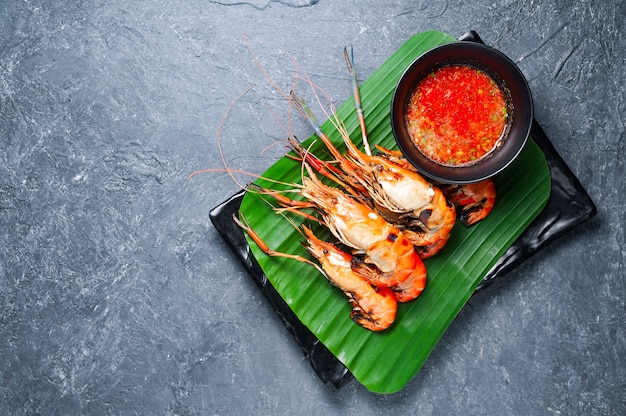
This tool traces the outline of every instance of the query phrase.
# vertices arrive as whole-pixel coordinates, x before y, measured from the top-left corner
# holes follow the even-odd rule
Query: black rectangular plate
[[[534,120],[530,135],[544,153],[550,170],[551,182],[551,192],[547,204],[539,215],[505,253],[487,274],[476,290],[484,289],[496,279],[503,276],[550,243],[581,223],[594,216],[597,211],[595,205],[576,177],[560,156],[538,123]],[[323,382],[336,390],[353,378],[347,369],[299,320],[291,309],[273,287],[252,255],[242,230],[233,222],[232,217],[238,210],[245,193],[242,190],[210,211],[210,220],[243,265],[293,336],[315,371]],[[470,31],[459,38],[460,40],[482,42],[476,31]]]

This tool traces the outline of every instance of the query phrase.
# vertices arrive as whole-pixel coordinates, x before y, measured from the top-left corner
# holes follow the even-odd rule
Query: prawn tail
[[[464,226],[468,227],[479,222],[487,217],[491,211],[493,205],[488,205],[486,200],[482,200],[477,203],[470,204],[465,206],[460,209],[459,219]]]
[[[448,240],[447,236],[446,238],[442,238],[430,244],[422,246],[415,246],[416,252],[421,259],[426,259],[431,257],[435,255],[441,251],[446,244]]]
[[[389,288],[383,287],[378,287],[371,285],[372,291],[365,294],[360,294],[352,293],[348,294],[349,299],[352,306],[351,319],[361,326],[372,331],[381,331],[390,327],[395,320],[397,313],[397,301],[395,295]]]
[[[496,189],[493,179],[487,179],[476,183],[460,185],[448,185],[441,187],[446,196],[455,206],[459,214],[459,220],[464,226],[468,227],[479,222],[487,217],[494,207],[496,200]]]

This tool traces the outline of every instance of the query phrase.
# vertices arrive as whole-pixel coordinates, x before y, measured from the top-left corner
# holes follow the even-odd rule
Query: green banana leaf
[[[270,282],[298,317],[368,390],[379,393],[392,393],[401,390],[419,371],[452,321],[470,297],[478,284],[499,258],[543,208],[549,196],[550,188],[549,170],[544,155],[531,138],[517,160],[496,178],[497,202],[489,217],[474,226],[467,228],[457,223],[446,246],[438,255],[424,261],[428,271],[428,282],[423,294],[416,300],[400,305],[395,323],[383,332],[371,332],[354,323],[350,318],[351,308],[344,294],[330,283],[310,265],[290,259],[267,256],[249,239],[251,250]],[[436,46],[456,39],[435,30],[414,35],[361,85],[361,95],[371,144],[379,144],[395,149],[389,118],[390,104],[395,85],[406,68],[419,55]],[[242,201],[241,211],[252,227],[273,250],[307,256],[301,244],[303,238],[289,221],[273,212],[271,206],[260,199],[259,195],[248,193]],[[276,162],[262,176],[291,184],[300,182],[301,165],[285,157]],[[353,100],[351,96],[336,110],[352,138],[360,141],[360,131]],[[313,135],[306,143],[314,154],[323,154],[323,146]],[[322,127],[334,143],[341,143],[341,137],[327,121]],[[276,189],[281,187],[273,182],[258,180],[256,184]],[[319,227],[315,232],[320,237],[332,240],[332,235]],[[305,220],[295,216],[289,216],[298,224]],[[351,81],[346,70],[346,83]]]

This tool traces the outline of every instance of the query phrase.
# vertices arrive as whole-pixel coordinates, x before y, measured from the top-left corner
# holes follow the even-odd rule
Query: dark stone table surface
[[[625,241],[626,3],[622,0],[348,1],[290,0],[74,1],[2,0],[0,27],[0,415],[137,415],[373,415],[377,414],[626,415],[626,322]],[[341,48],[352,45],[362,81],[414,33],[434,29],[458,36],[471,29],[513,59],[529,79],[535,102],[536,118],[598,207],[597,216],[579,226],[470,299],[418,375],[400,393],[375,395],[354,380],[335,392],[321,382],[278,317],[211,224],[208,211],[240,189],[227,174],[213,173],[187,178],[194,170],[222,167],[218,143],[221,119],[234,99],[251,87],[233,106],[221,129],[221,146],[227,165],[260,173],[282,155],[288,113],[285,100],[270,86],[250,55],[246,42],[278,85],[288,90],[295,74],[295,62],[339,104],[352,94]],[[312,134],[305,122],[294,117],[293,130],[303,137]]]

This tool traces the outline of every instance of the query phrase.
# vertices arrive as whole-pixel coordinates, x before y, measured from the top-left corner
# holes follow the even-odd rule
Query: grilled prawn
[[[235,221],[257,244],[265,253],[271,256],[277,256],[289,258],[309,264],[314,267],[327,278],[329,282],[344,292],[352,306],[351,319],[364,328],[374,331],[380,331],[388,328],[395,320],[397,309],[397,300],[391,290],[385,287],[377,287],[352,270],[352,255],[341,250],[334,245],[319,239],[308,227],[302,226],[305,238],[304,246],[307,250],[318,262],[318,264],[302,256],[272,251],[251,228],[240,212],[239,217],[232,217]]]
[[[364,189],[367,196],[373,201],[373,205],[381,215],[402,229],[407,237],[416,247],[422,258],[427,258],[437,253],[446,243],[456,220],[456,212],[452,204],[447,201],[440,189],[434,186],[415,170],[401,165],[385,155],[372,156],[368,142],[365,122],[361,105],[356,73],[346,49],[343,51],[353,79],[355,104],[359,118],[365,152],[360,151],[350,138],[344,126],[334,114],[331,119],[342,137],[348,153],[344,156],[325,134],[312,112],[303,100],[292,95],[293,101],[308,120],[321,140],[335,159],[342,174],[333,171],[331,179],[342,185],[346,184],[355,189]],[[296,144],[291,143],[303,159],[312,157]]]

